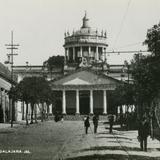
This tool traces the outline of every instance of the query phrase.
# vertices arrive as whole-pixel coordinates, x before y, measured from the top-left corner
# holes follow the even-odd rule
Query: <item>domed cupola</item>
[[[74,64],[79,64],[80,60],[84,62],[84,66],[87,65],[92,65],[94,61],[95,62],[104,61],[106,60],[106,56],[105,52],[108,45],[106,41],[107,39],[107,33],[102,31],[100,32],[96,29],[91,28],[89,25],[89,19],[87,16],[87,12],[85,12],[85,16],[83,18],[83,23],[80,29],[79,30],[75,30],[71,35],[69,32],[65,33],[65,41],[64,45],[65,51],[65,60],[66,66],[71,66]]]

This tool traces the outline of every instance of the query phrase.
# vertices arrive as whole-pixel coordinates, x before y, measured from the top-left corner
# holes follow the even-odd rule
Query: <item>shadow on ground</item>
[[[96,138],[100,139],[98,138],[106,138],[109,139],[107,138],[114,139],[115,139],[115,137],[111,136],[105,136],[107,137],[103,136],[100,136]],[[131,141],[133,140],[131,138],[123,137],[116,137],[117,140],[118,139],[123,139]]]
[[[143,156],[137,156],[121,155],[114,155],[110,154],[102,155],[96,154],[94,155],[82,156],[70,158],[65,159],[68,160],[159,160],[160,158],[160,157],[154,158]]]
[[[92,147],[85,149],[79,151],[82,152],[89,151],[93,151],[108,150],[121,150],[124,149],[122,150],[133,151],[141,151],[140,148],[136,147],[126,147],[126,146],[122,148],[121,146],[95,146],[97,147]],[[150,148],[148,148],[149,153],[151,151],[153,150]]]

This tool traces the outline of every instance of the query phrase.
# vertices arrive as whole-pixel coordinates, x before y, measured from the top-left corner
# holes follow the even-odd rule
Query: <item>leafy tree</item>
[[[125,105],[129,106],[134,104],[135,103],[134,98],[134,86],[132,84],[124,83],[120,85],[116,87],[116,88],[113,93],[113,97],[117,97],[116,98],[113,102],[115,106],[120,106]]]
[[[156,25],[155,24],[152,28],[147,31],[146,39],[144,42],[145,45],[147,45],[148,49],[151,53],[152,54],[148,55],[145,56],[141,54],[135,55],[134,59],[132,61],[132,75],[134,80],[135,92],[136,101],[138,105],[140,115],[144,113],[145,112],[149,112],[150,108],[151,110],[151,105],[155,98],[159,95],[160,87],[160,61],[160,24]]]
[[[63,56],[57,55],[59,56],[54,56],[47,58],[49,59],[42,64],[47,67],[47,69],[50,71],[51,75],[51,79],[52,77],[52,73],[53,69],[58,67],[59,69],[60,67],[63,73],[64,63],[64,56]]]
[[[17,85],[17,89],[19,93],[19,98],[20,100],[25,102],[26,104],[26,123],[28,126],[28,121],[27,117],[28,111],[28,105],[30,102],[31,106],[31,123],[33,123],[33,117],[34,107],[36,107],[35,103],[36,104],[42,103],[46,102],[46,101],[48,97],[51,92],[51,89],[49,85],[48,81],[47,81],[42,77],[26,77]],[[42,116],[41,116],[43,119],[43,114],[44,110],[42,106],[41,112]],[[34,120],[37,121],[36,119]],[[36,118],[36,116],[34,117]]]
[[[160,22],[158,25],[154,25],[151,29],[148,29],[146,37],[146,41],[145,39],[144,44],[148,46],[148,50],[153,54],[151,55],[158,56],[159,58],[160,54]]]
[[[150,108],[151,104],[156,96],[158,95],[160,87],[159,80],[160,82],[160,77],[158,76],[160,73],[160,59],[155,56],[151,55],[148,56],[136,55],[133,61],[132,62],[132,66],[133,70],[132,71],[132,75],[134,80],[135,92],[136,101],[138,105],[140,110],[139,109],[140,114],[143,112],[147,111]]]

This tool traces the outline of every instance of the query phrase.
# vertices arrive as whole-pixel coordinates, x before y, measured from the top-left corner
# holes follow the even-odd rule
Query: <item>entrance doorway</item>
[[[0,123],[3,123],[3,110],[1,104],[0,105]]]
[[[85,115],[90,113],[90,106],[89,108],[90,104],[90,95],[89,91],[80,91],[79,95],[80,97],[80,114]]]

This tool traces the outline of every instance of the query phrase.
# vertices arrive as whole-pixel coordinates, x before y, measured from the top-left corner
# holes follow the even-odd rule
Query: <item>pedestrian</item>
[[[138,130],[138,139],[140,143],[140,148],[143,152],[143,150],[146,151],[147,151],[147,138],[150,134],[150,128],[149,121],[146,116],[145,114],[142,118],[143,119],[139,121]]]
[[[88,134],[88,129],[90,126],[89,117],[88,115],[84,121],[85,133]]]
[[[61,123],[65,122],[64,121],[64,118],[62,113],[61,118]]]
[[[97,133],[98,123],[99,118],[98,115],[94,115],[93,118],[94,131],[94,133]]]
[[[109,133],[112,133],[113,126],[114,118],[114,117],[111,113],[108,117],[109,121],[109,125],[110,125],[109,129]]]

